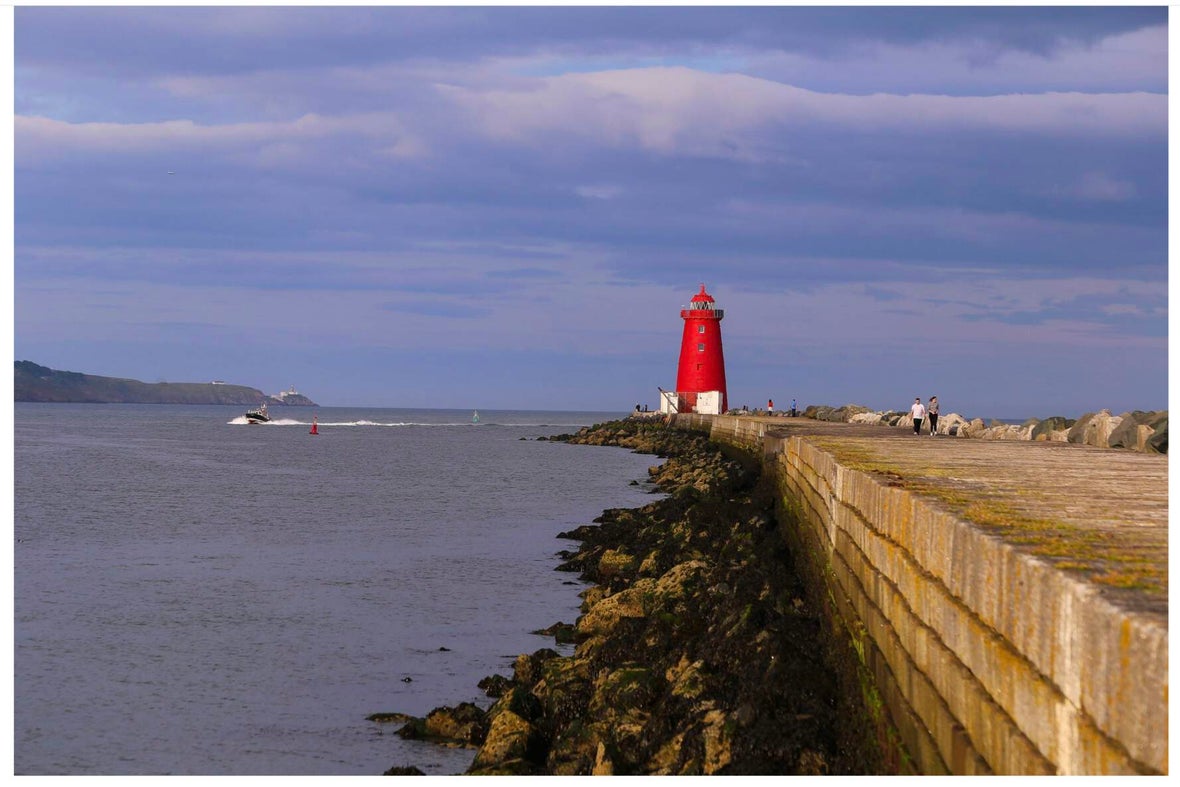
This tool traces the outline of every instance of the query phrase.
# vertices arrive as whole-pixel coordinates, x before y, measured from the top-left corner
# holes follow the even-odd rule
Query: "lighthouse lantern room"
[[[661,391],[661,412],[693,412],[715,414],[724,413],[727,409],[727,394],[720,323],[724,316],[724,311],[716,307],[714,298],[706,292],[705,284],[701,284],[699,292],[693,296],[688,309],[683,309],[680,314],[684,322],[675,392]]]

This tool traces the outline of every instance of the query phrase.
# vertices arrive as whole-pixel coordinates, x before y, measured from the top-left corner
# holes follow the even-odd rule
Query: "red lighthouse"
[[[714,298],[708,294],[703,283],[699,293],[693,296],[689,308],[680,312],[684,325],[676,385],[678,408],[681,412],[704,411],[724,413],[728,409],[725,372],[720,323],[724,316],[724,311],[716,308]]]

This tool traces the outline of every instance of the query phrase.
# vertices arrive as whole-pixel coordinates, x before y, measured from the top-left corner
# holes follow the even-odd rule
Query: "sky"
[[[626,411],[675,386],[684,307],[703,282],[725,313],[722,329],[730,406],[848,404],[899,410],[937,393],[944,412],[995,418],[1167,408],[1168,29],[1166,7],[218,7],[16,7],[14,17],[14,355],[52,368],[155,382],[224,380],[274,393],[293,386],[322,405]]]

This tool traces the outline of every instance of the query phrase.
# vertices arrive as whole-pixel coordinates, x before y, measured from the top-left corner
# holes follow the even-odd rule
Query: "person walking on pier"
[[[929,432],[931,437],[935,436],[937,428],[937,424],[939,412],[939,405],[937,396],[931,396],[929,402],[927,409],[927,416],[929,423]]]
[[[923,418],[925,417],[926,411],[921,401],[920,397],[916,397],[910,411],[913,418],[914,435],[920,436]]]

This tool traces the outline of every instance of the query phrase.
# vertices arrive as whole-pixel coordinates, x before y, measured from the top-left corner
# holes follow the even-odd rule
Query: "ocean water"
[[[393,765],[417,765],[429,774],[461,773],[474,752],[401,739],[393,726],[366,721],[370,713],[396,711],[416,715],[464,701],[491,704],[475,684],[487,674],[510,674],[514,656],[554,644],[530,631],[576,618],[582,587],[573,574],[555,571],[558,550],[572,547],[555,534],[592,520],[606,507],[641,505],[652,500],[645,469],[657,460],[622,449],[566,445],[531,439],[574,430],[621,414],[481,411],[478,425],[466,411],[317,408],[319,435],[308,435],[312,409],[275,407],[273,424],[245,425],[241,407],[29,404],[15,405],[14,520],[14,767],[17,774],[379,774]]]

